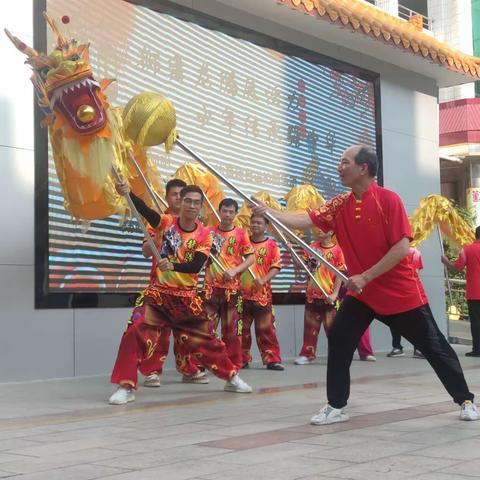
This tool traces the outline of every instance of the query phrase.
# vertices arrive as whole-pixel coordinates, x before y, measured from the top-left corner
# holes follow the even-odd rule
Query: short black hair
[[[225,198],[220,202],[219,207],[219,212],[222,208],[223,207],[229,207],[233,206],[235,208],[235,212],[238,213],[239,208],[238,204],[234,199],[230,198]]]
[[[268,224],[270,223],[269,219],[265,216],[260,214],[261,215],[252,214],[250,218],[251,221],[254,218],[261,218],[266,222],[264,223]]]
[[[368,169],[369,174],[372,178],[376,176],[378,168],[378,162],[377,155],[371,147],[365,146],[361,146],[355,158],[355,163],[359,165],[366,164]]]
[[[168,181],[166,185],[166,192],[167,196],[171,188],[179,187],[183,188],[187,186],[186,182],[180,179],[172,179]]]
[[[201,197],[202,202],[203,202],[204,194],[201,188],[195,185],[187,185],[182,188],[182,189],[180,193],[180,197],[183,199],[188,193],[199,193]]]
[[[475,237],[476,239],[480,239],[480,226],[478,226],[475,231]]]

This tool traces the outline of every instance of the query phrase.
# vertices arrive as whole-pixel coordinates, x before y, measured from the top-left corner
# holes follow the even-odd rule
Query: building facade
[[[440,192],[438,101],[440,88],[456,88],[460,84],[473,82],[479,76],[468,57],[454,50],[443,53],[444,44],[430,41],[435,33],[435,20],[424,33],[423,17],[428,18],[446,2],[432,0],[427,2],[428,11],[422,11],[421,5],[416,7],[422,15],[409,22],[418,26],[414,31],[404,27],[405,19],[398,20],[398,1],[378,1],[361,18],[355,10],[345,17],[342,12],[330,10],[326,13],[309,1],[243,0],[178,0],[167,4],[189,9],[189,15],[202,15],[256,32],[348,65],[372,72],[378,76],[378,94],[377,105],[379,117],[376,145],[383,160],[383,185],[400,193],[409,214],[417,207],[421,198],[427,194]],[[0,37],[0,49],[10,74],[1,76],[0,147],[4,174],[0,178],[2,201],[0,220],[6,227],[0,241],[0,318],[3,332],[0,338],[0,382],[105,374],[111,370],[120,337],[130,313],[130,308],[35,308],[34,298],[35,256],[36,247],[34,227],[35,207],[34,188],[35,148],[33,94],[26,78],[27,70],[6,38]],[[422,275],[432,308],[442,331],[447,332],[447,321],[444,308],[443,273],[439,262],[440,248],[436,239],[429,239],[422,247],[425,268]],[[276,306],[278,333],[284,358],[294,357],[300,348],[303,331],[303,304]],[[33,43],[32,17],[40,14],[35,1],[20,0],[7,10],[4,6],[2,18],[9,30],[26,42]],[[384,326],[375,323],[371,339],[377,352],[390,349],[390,333]],[[351,0],[351,6],[361,9],[363,2]],[[320,345],[320,352],[327,351],[324,338]],[[144,1],[145,6],[155,8],[156,2]]]

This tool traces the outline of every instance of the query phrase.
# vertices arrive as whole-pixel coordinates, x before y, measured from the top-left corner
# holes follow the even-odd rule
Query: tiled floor
[[[450,399],[426,362],[409,357],[390,359],[379,353],[377,363],[354,361],[352,368],[352,386],[349,406],[350,422],[322,427],[309,426],[309,418],[325,401],[325,358],[309,366],[295,366],[289,361],[285,372],[268,372],[260,366],[242,372],[242,377],[254,386],[255,392],[249,396],[222,392],[223,382],[211,377],[210,385],[184,385],[175,372],[167,372],[159,389],[139,389],[135,403],[117,407],[107,405],[106,400],[113,389],[105,377],[0,385],[0,477],[26,480],[87,479],[138,480],[227,479],[296,480],[373,479],[466,480],[480,476],[480,422],[459,422],[459,409]],[[480,393],[480,360],[464,358],[467,347],[457,346],[471,389]]]

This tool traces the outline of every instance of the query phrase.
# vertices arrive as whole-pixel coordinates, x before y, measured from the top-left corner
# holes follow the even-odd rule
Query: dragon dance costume
[[[254,322],[256,340],[264,364],[281,363],[280,349],[275,330],[275,326],[272,301],[272,291],[270,282],[261,286],[257,286],[249,272],[243,272],[241,279],[241,293],[243,297],[243,322],[242,345],[242,362],[248,364],[252,359],[250,352],[252,340],[251,335],[251,326]],[[280,249],[274,239],[266,238],[262,241],[256,242],[250,240],[254,250],[254,262],[251,268],[256,279],[262,279],[273,269],[281,270]]]
[[[222,271],[216,263],[212,262],[208,265],[205,275],[204,297],[205,301],[205,310],[214,330],[221,324],[221,331],[222,339],[226,346],[230,359],[237,368],[242,368],[242,298],[240,294],[240,281],[238,276],[230,280],[225,280]],[[227,270],[238,267],[243,261],[243,256],[252,255],[254,252],[247,234],[245,230],[235,227],[228,231],[224,231],[215,226],[212,230],[213,240],[213,250],[221,263]]]
[[[176,343],[180,344],[183,352],[193,352],[198,361],[219,378],[230,380],[237,372],[236,366],[229,360],[224,343],[217,339],[203,307],[203,302],[197,291],[198,274],[210,251],[212,244],[211,232],[198,223],[193,231],[186,231],[181,228],[178,217],[170,215],[159,215],[132,195],[136,202],[136,207],[155,230],[162,256],[168,258],[174,265],[174,271],[161,271],[156,268],[156,275],[140,298],[121,341],[117,358],[111,377],[112,383],[137,388],[137,368],[142,359],[148,357],[150,347],[157,344],[161,329],[167,327],[171,328]],[[184,363],[190,360],[191,353],[187,353],[177,361]]]

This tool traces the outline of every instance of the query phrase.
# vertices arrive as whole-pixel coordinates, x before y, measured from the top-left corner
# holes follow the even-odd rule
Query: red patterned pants
[[[237,373],[237,367],[229,360],[225,346],[214,334],[203,310],[200,297],[182,297],[156,292],[151,296],[146,296],[138,302],[122,338],[111,378],[112,383],[137,387],[137,370],[141,362],[151,359],[157,347],[159,338],[163,329],[168,326],[173,332],[174,340],[179,346],[179,351],[182,352],[176,360],[179,370],[183,371],[186,364],[192,360],[191,354],[185,352],[193,352],[194,357],[209,370],[218,377],[227,380]]]
[[[168,355],[170,343],[170,339],[172,331],[171,328],[166,327],[161,329],[156,346],[156,347],[151,355],[141,360],[139,366],[139,370],[145,377],[153,373],[161,374],[163,370],[163,366]],[[195,374],[200,370],[192,357],[185,362],[179,360],[185,357],[188,352],[182,351],[182,345],[175,341],[173,347],[177,369],[180,374],[190,376]]]
[[[237,369],[242,368],[242,321],[241,317],[242,307],[242,298],[238,293],[234,293],[226,289],[218,288],[207,288],[204,293],[205,297],[205,311],[214,331],[216,331],[220,322],[221,326],[221,337],[227,348],[228,356]]]
[[[316,353],[318,337],[322,323],[323,323],[325,332],[327,336],[334,320],[336,309],[332,306],[327,304],[322,300],[316,299],[311,303],[307,301],[305,305],[304,328],[304,340],[300,355],[312,359],[316,357]],[[364,358],[374,353],[370,342],[370,330],[368,327],[362,336],[357,348],[360,357]]]
[[[275,321],[271,303],[264,306],[257,302],[243,299],[243,322],[242,345],[242,357],[243,363],[250,363],[252,359],[250,352],[252,342],[251,331],[252,322],[254,323],[256,340],[262,358],[263,364],[274,363],[281,363],[280,350],[275,330]]]
[[[326,334],[328,335],[328,331],[331,326],[337,310],[332,306],[319,299],[314,299],[313,302],[306,302],[305,306],[304,321],[304,339],[302,348],[300,352],[300,356],[304,356],[310,359],[312,359],[316,357],[317,344],[321,326],[323,323]]]

